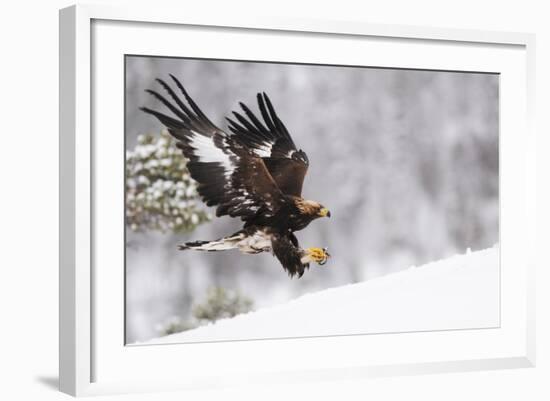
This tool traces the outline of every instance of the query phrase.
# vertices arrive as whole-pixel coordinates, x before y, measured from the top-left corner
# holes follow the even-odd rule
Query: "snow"
[[[146,343],[153,344],[275,338],[421,331],[495,327],[499,326],[499,247],[459,255],[371,280],[329,289],[305,295],[284,304],[262,309],[194,329],[151,340]]]

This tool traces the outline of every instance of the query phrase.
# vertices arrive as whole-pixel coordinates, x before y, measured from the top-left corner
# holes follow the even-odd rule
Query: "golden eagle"
[[[233,111],[234,119],[228,118],[230,133],[225,132],[213,124],[192,99],[177,78],[169,74],[186,101],[186,105],[169,85],[161,79],[156,80],[171,98],[172,102],[156,91],[147,90],[173,113],[173,117],[145,107],[140,109],[156,117],[177,141],[177,146],[189,161],[187,166],[191,176],[198,184],[197,189],[207,206],[217,206],[216,216],[240,217],[245,223],[243,229],[229,236],[213,241],[198,241],[185,243],[178,248],[211,251],[237,249],[246,254],[273,252],[289,275],[301,277],[311,261],[324,264],[330,256],[325,248],[301,248],[293,232],[303,229],[313,220],[320,217],[330,217],[330,211],[319,203],[301,198],[302,185],[309,163],[307,156],[302,150],[297,149],[287,129],[277,115],[269,98],[265,93],[256,95],[263,123],[245,104],[239,103],[246,117]]]

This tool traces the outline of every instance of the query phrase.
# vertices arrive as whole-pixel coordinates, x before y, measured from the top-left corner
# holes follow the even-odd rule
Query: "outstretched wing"
[[[273,252],[285,270],[286,270],[290,277],[297,275],[299,279],[304,273],[305,269],[309,269],[309,263],[303,264],[301,263],[302,252],[299,247],[297,238],[291,233],[284,235],[279,235],[277,234],[273,235],[271,240]]]
[[[170,75],[186,100],[187,105],[181,100],[167,83],[160,79],[156,79],[171,98],[175,105],[154,90],[146,90],[167,107],[175,117],[144,107],[141,110],[154,116],[167,127],[170,134],[177,139],[177,146],[189,160],[187,166],[193,179],[198,183],[197,191],[209,207],[217,205],[216,216],[229,215],[247,221],[259,216],[269,217],[275,214],[282,202],[282,193],[269,173],[262,159],[253,153],[234,136],[226,133],[213,124],[190,97],[182,85],[174,76]]]
[[[263,124],[245,104],[239,103],[247,118],[237,112],[233,112],[235,119],[227,118],[230,130],[238,137],[240,141],[252,150],[255,154],[263,159],[268,170],[282,192],[290,195],[301,196],[303,183],[309,163],[306,153],[297,149],[287,129],[277,115],[267,94],[257,94],[258,105],[263,119]]]

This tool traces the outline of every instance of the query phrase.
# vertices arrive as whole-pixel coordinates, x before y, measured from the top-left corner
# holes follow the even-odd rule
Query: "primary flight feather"
[[[301,249],[294,232],[303,229],[313,220],[320,217],[330,217],[330,211],[319,203],[301,197],[303,183],[309,164],[307,155],[296,147],[287,129],[278,116],[267,94],[258,94],[257,99],[262,121],[244,104],[240,103],[243,113],[233,112],[233,118],[227,118],[230,132],[225,132],[213,124],[197,105],[177,78],[170,75],[177,89],[183,96],[185,103],[165,81],[157,79],[170,99],[153,90],[146,91],[164,104],[173,116],[145,107],[140,109],[156,117],[177,141],[176,145],[189,161],[187,165],[191,176],[198,183],[197,190],[207,206],[216,206],[216,216],[228,215],[241,218],[245,223],[243,229],[229,236],[213,241],[197,241],[184,244],[179,248],[212,251],[237,249],[246,254],[272,252],[290,275],[301,277],[312,261],[324,264],[330,256],[324,247]]]

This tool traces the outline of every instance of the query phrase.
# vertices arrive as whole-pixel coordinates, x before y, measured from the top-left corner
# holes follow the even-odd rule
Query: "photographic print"
[[[325,65],[127,55],[125,59],[125,342],[129,345],[375,334],[499,327],[500,321],[499,254],[499,75],[490,73],[379,68],[374,66]]]

